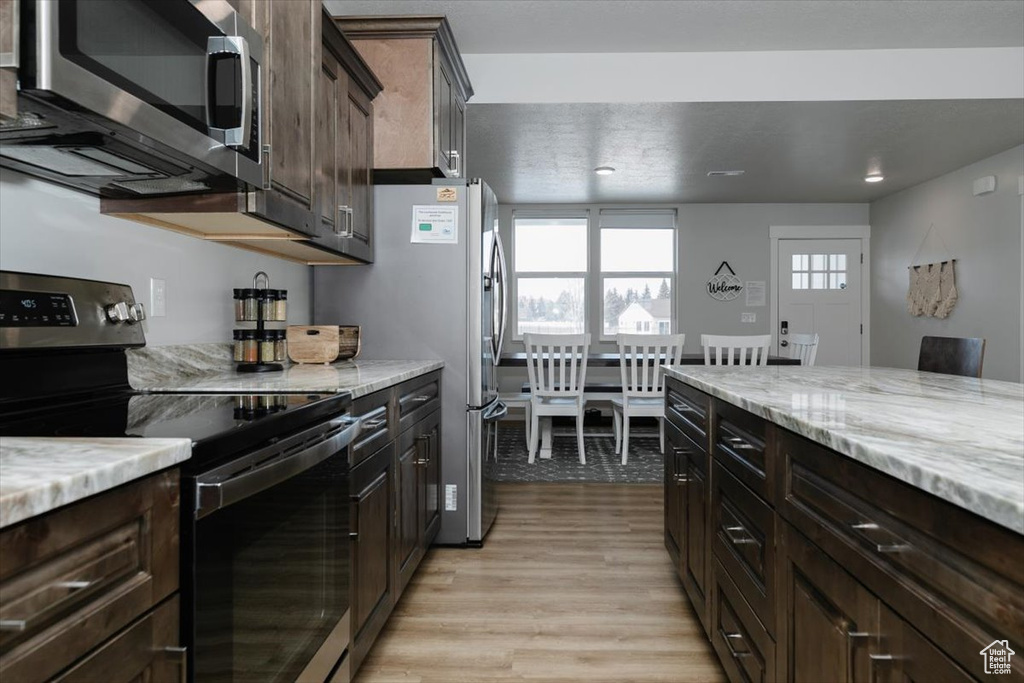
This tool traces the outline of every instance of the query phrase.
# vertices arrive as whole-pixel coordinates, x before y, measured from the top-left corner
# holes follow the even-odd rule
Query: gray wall
[[[270,275],[274,288],[288,289],[290,324],[308,324],[310,317],[311,268],[100,214],[97,198],[37,180],[3,168],[0,173],[0,269],[62,275],[122,282],[132,285],[136,299],[149,305],[149,277],[167,280],[167,317],[148,319],[144,326],[148,345],[160,345],[230,341],[234,324],[231,288],[251,286],[253,273],[262,269]]]
[[[1020,146],[872,203],[870,207],[872,267],[872,365],[915,368],[922,335],[983,337],[987,339],[983,376],[1012,382],[1021,380],[1020,342],[1021,300],[1021,208],[1017,178],[1024,173],[1024,146]],[[908,278],[907,268],[932,222],[936,225],[915,264],[943,261],[948,257],[935,233],[941,234],[956,262],[959,299],[951,315],[944,320],[910,316],[905,307]],[[972,181],[988,175],[997,175],[996,192],[978,197],[972,196]]]
[[[746,308],[743,295],[731,302],[716,301],[705,292],[705,284],[721,262],[727,260],[742,280],[764,280],[770,289],[770,250],[769,229],[770,225],[864,225],[868,223],[868,204],[686,204],[668,206],[678,211],[676,303],[679,331],[686,334],[686,352],[699,352],[701,333],[728,334],[764,334],[769,332],[769,307]],[[590,209],[591,231],[596,230],[599,210],[612,205],[567,206],[543,205],[508,206],[501,207],[500,221],[503,243],[511,260],[511,216],[515,209]],[[600,319],[601,296],[597,279],[592,277],[588,285],[591,305],[588,312],[595,350],[614,350],[614,343],[597,341],[595,321]],[[502,392],[516,392],[526,379],[525,369],[507,369],[500,373]],[[618,379],[617,371],[588,371],[588,377],[597,381]],[[756,313],[757,323],[740,323],[741,314],[744,310]],[[522,342],[511,341],[509,351],[523,351]],[[596,264],[597,250],[592,248],[591,262]],[[635,208],[655,208],[648,205]]]

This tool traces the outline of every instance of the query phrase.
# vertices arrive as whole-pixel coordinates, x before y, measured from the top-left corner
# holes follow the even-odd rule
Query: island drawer
[[[702,392],[679,381],[672,378],[666,378],[666,408],[665,412],[667,419],[685,433],[703,449],[707,450],[707,440],[708,418],[710,411],[710,397]]]
[[[773,453],[768,447],[768,428],[765,421],[737,407],[716,399],[715,406],[713,451],[715,459],[731,473],[759,496],[770,503],[774,500],[775,473],[772,466]]]
[[[1024,645],[1024,537],[790,432],[779,429],[776,440],[783,472],[780,476],[780,513],[968,671],[977,671],[980,650],[996,639],[1009,639],[1012,650]],[[1024,681],[1024,668],[1016,661],[1010,680]]]
[[[398,388],[398,399],[399,433],[403,432],[424,417],[441,407],[441,378],[440,373],[434,372],[403,383]]]
[[[161,473],[27,521],[0,532],[0,680],[46,681],[178,589],[179,575],[178,535],[180,503],[179,475],[176,471]]]
[[[711,619],[710,640],[730,681],[766,683],[775,679],[776,667],[776,644],[741,597],[740,592],[720,563],[713,559],[711,597]]]
[[[768,633],[774,633],[776,605],[776,517],[772,509],[717,462],[713,464],[711,501],[712,543],[714,558],[728,575]]]

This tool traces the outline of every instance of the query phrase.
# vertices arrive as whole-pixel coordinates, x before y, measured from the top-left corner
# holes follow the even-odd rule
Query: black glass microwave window
[[[349,565],[348,537],[347,460],[344,451],[293,478],[199,519],[196,524],[194,620],[195,638],[194,680],[198,683],[293,683],[348,609]]]
[[[210,127],[229,128],[241,125],[242,109],[241,67],[237,55],[225,54],[208,55],[208,38],[223,36],[222,32],[190,3],[184,0],[59,0],[59,50],[65,58],[204,134],[209,134]]]

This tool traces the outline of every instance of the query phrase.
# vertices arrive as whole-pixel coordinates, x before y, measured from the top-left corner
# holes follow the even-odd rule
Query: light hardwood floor
[[[434,548],[425,559],[358,674],[355,683],[484,683],[488,681],[579,681],[589,683],[661,682],[674,683],[725,681],[725,677],[687,601],[663,545],[663,502],[661,485],[506,483],[499,486],[500,513],[482,549]]]

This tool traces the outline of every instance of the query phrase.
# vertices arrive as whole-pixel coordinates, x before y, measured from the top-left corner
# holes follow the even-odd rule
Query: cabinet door
[[[669,448],[664,457],[664,521],[665,545],[678,571],[685,561],[682,556],[685,551],[682,541],[683,499],[686,482],[685,462],[688,443],[685,437],[671,424],[666,424],[665,430]]]
[[[18,0],[0,0],[0,120],[17,118],[17,69],[10,65],[16,62],[18,56],[15,52],[18,30]]]
[[[452,159],[450,153],[452,149],[452,100],[454,88],[449,70],[442,60],[437,55],[438,49],[435,42],[435,108],[434,114],[435,124],[435,150],[436,166],[445,177],[452,177]]]
[[[321,67],[321,3],[313,0],[266,0],[253,3],[254,27],[264,35],[265,67],[263,111],[263,144],[270,146],[269,173],[269,187],[305,209],[314,212],[315,184],[316,175],[313,146],[315,120],[315,83]]]
[[[344,103],[345,110],[344,115],[346,132],[343,149],[339,150],[339,156],[342,160],[340,171],[342,188],[340,192],[342,203],[348,210],[346,229],[352,236],[342,240],[341,252],[372,262],[373,254],[373,189],[372,178],[373,156],[373,110],[371,102],[355,83],[349,81]]]
[[[877,635],[878,601],[868,590],[788,524],[783,524],[783,542],[782,593],[785,604],[780,620],[779,645],[784,658],[784,680],[796,683],[819,683],[824,680],[839,683],[872,680],[869,653],[872,641]]]
[[[421,495],[422,483],[422,464],[426,459],[429,446],[427,436],[415,427],[402,434],[398,442],[397,481],[398,503],[397,551],[396,559],[398,564],[398,596],[402,592],[413,574],[421,556],[421,519],[422,499]]]
[[[327,246],[335,246],[333,241],[342,227],[339,223],[345,220],[338,209],[343,203],[340,194],[343,183],[339,153],[344,147],[348,123],[343,119],[348,110],[344,105],[347,100],[348,77],[333,54],[324,49],[317,93],[318,105],[316,113],[317,198],[319,227],[318,234]]]
[[[393,502],[395,480],[393,463],[394,447],[390,444],[363,462],[352,471],[352,569],[351,605],[355,645],[353,650],[356,667],[362,660],[390,612],[394,597],[393,584]]]
[[[421,536],[424,550],[432,543],[440,527],[442,482],[441,481],[441,463],[442,457],[440,427],[440,411],[435,411],[432,415],[424,420],[428,429],[426,434],[428,438],[427,462],[424,468],[425,476],[423,482],[423,511],[422,532]]]
[[[708,476],[707,455],[703,450],[692,448],[686,458],[686,493],[683,514],[684,521],[683,538],[685,549],[682,558],[682,575],[684,587],[697,615],[707,628],[707,586],[709,567],[709,545],[707,531],[709,522],[708,507],[710,484]]]
[[[878,652],[871,655],[871,681],[878,683],[966,683],[975,680],[908,623],[888,608],[884,603],[880,603],[880,608]],[[979,656],[977,674],[983,671],[982,660]]]

